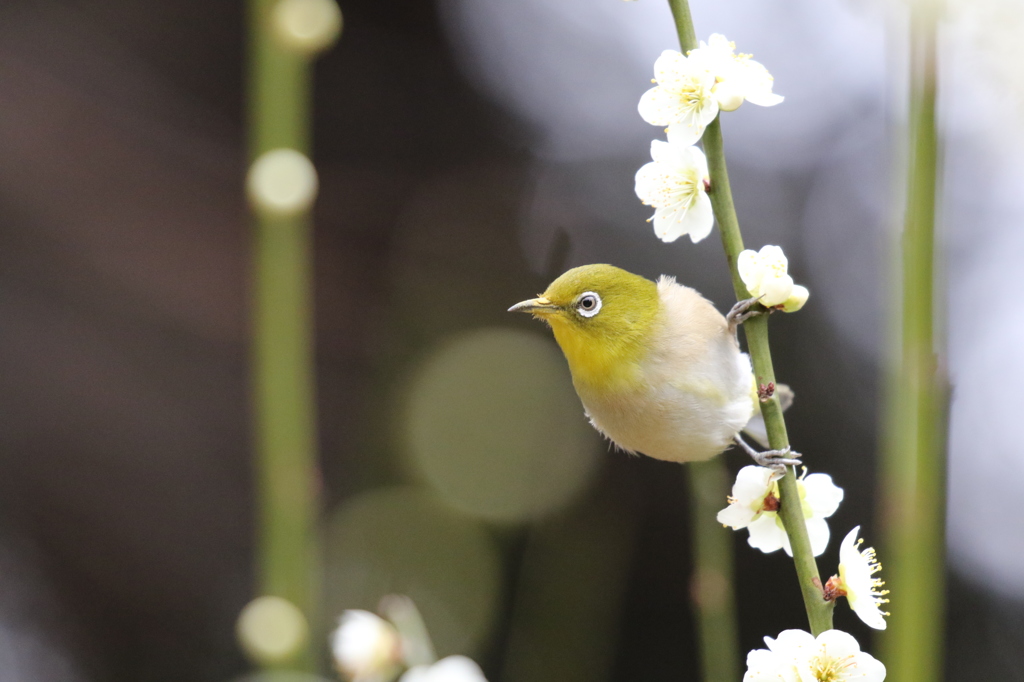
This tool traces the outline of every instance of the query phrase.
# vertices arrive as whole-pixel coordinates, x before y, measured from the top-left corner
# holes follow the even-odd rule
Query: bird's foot
[[[769,450],[760,452],[755,450],[738,435],[735,438],[736,443],[760,466],[769,468],[779,473],[785,473],[786,466],[795,466],[801,464],[800,458],[802,454],[792,451],[790,447],[779,450]]]
[[[765,314],[764,310],[750,310],[760,299],[760,297],[754,297],[737,302],[726,316],[730,331],[735,334],[738,325],[755,316]]]

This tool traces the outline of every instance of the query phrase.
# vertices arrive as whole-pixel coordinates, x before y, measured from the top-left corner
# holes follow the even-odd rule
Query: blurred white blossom
[[[850,606],[863,622],[873,628],[881,630],[886,628],[886,622],[884,618],[888,613],[882,611],[880,605],[888,602],[884,595],[888,594],[888,590],[881,590],[885,582],[872,576],[881,570],[881,564],[877,562],[875,550],[871,547],[860,551],[859,546],[862,541],[858,539],[860,525],[851,530],[841,543],[840,550],[839,578],[835,585],[837,596],[846,596]]]
[[[480,667],[472,660],[464,656],[455,655],[447,657],[431,665],[421,665],[411,668],[401,677],[400,682],[487,682]]]
[[[787,312],[794,312],[803,307],[809,296],[809,291],[803,286],[794,284],[792,277],[788,273],[788,260],[779,246],[766,245],[758,252],[748,249],[742,251],[737,260],[737,267],[741,278],[752,296],[759,297],[762,304],[767,307],[778,307]]]
[[[748,528],[750,546],[768,554],[782,548],[792,557],[792,549],[782,521],[778,514],[780,507],[780,494],[774,471],[768,468],[749,465],[739,471],[729,499],[729,506],[719,512],[716,519],[721,523],[736,530]],[[827,474],[812,474],[798,479],[797,483],[812,551],[815,556],[822,554],[828,545],[830,533],[826,519],[835,512],[843,498],[843,490],[835,485]]]
[[[853,636],[838,630],[828,630],[815,637],[803,630],[785,630],[775,639],[764,637],[768,648],[749,651],[747,659],[747,669],[742,682],[883,682],[886,674],[885,666],[869,654],[860,650],[859,644]]]
[[[354,682],[373,682],[392,679],[401,656],[401,642],[399,634],[391,623],[370,612],[361,610],[347,610],[341,616],[338,628],[332,633],[331,644],[333,657],[340,672]]]
[[[701,150],[696,147],[679,143],[670,134],[668,142],[657,140],[651,142],[651,154],[653,161],[640,168],[635,177],[635,192],[644,204],[655,207],[656,211],[652,218],[656,235],[665,242],[672,242],[687,233],[694,244],[705,238],[712,230],[714,219],[711,203],[707,193],[709,185],[709,176],[706,158]]]

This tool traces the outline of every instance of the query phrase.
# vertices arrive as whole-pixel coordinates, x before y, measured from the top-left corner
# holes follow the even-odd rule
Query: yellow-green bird
[[[764,467],[796,462],[789,450],[756,453],[737,436],[759,410],[750,359],[739,348],[735,331],[757,299],[737,303],[727,318],[694,289],[676,283],[673,277],[662,276],[657,283],[605,263],[572,268],[552,282],[541,296],[513,305],[508,311],[530,313],[549,324],[567,360],[577,393],[593,426],[623,450],[673,462],[703,461],[739,442]]]

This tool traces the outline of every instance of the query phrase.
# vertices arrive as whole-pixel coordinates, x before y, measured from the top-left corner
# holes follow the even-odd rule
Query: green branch
[[[690,491],[694,545],[694,572],[691,581],[691,599],[696,610],[701,654],[702,679],[706,682],[735,682],[743,676],[738,666],[741,660],[736,623],[733,536],[732,532],[717,522],[715,516],[721,507],[722,497],[729,488],[729,473],[723,457],[717,457],[708,461],[691,463],[687,468]]]
[[[258,509],[257,589],[260,594],[284,597],[303,611],[309,623],[316,625],[318,550],[316,522],[319,514],[312,320],[312,225],[309,215],[276,216],[257,211],[253,218],[254,239],[253,278],[253,353],[252,380],[256,459],[255,465]],[[289,148],[308,153],[310,132],[311,66],[306,58],[282,48],[271,36],[268,18],[276,0],[249,0],[249,162],[271,149]],[[314,668],[314,658],[307,642],[290,663],[290,667]]]
[[[906,211],[902,245],[902,299],[899,340],[889,378],[885,410],[886,428],[882,478],[887,587],[900,598],[881,640],[883,657],[893,679],[909,682],[934,682],[942,678],[944,601],[946,456],[945,443],[947,383],[936,355],[934,320],[935,224],[940,146],[936,124],[937,58],[936,36],[938,8],[933,4],[912,3],[911,25],[909,170]]]
[[[781,507],[779,513],[785,526],[793,552],[794,561],[811,631],[815,635],[832,628],[832,603],[824,601],[817,566],[811,548],[797,485],[795,467],[789,467],[787,473],[779,482]],[[710,196],[727,258],[737,299],[741,300],[751,297],[738,273],[737,259],[744,247],[734,205],[727,171],[719,117],[706,128],[703,137],[703,147],[708,163],[711,185]],[[762,315],[749,319],[743,326],[758,385],[775,384],[775,378],[768,338],[768,315]],[[774,396],[761,406],[771,448],[780,450],[789,447],[789,440],[778,397]],[[698,47],[687,0],[669,0],[684,53]]]

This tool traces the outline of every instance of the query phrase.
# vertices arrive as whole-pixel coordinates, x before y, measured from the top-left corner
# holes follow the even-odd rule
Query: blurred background
[[[405,592],[420,605],[441,654],[464,653],[479,659],[491,681],[697,680],[689,586],[689,511],[684,467],[613,452],[586,425],[558,350],[541,324],[504,312],[571,266],[607,261],[650,277],[671,273],[728,310],[732,292],[719,242],[658,242],[633,191],[633,176],[659,132],[635,113],[658,53],[678,46],[667,4],[658,0],[343,0],[344,35],[315,66],[314,157],[322,183],[315,215],[316,345],[325,563],[324,614],[374,606],[385,592]],[[250,242],[244,194],[244,15],[241,3],[188,0],[6,0],[0,8],[0,681],[229,681],[250,669],[234,640],[235,617],[253,594],[254,511],[248,341]],[[792,440],[814,471],[829,472],[847,497],[830,524],[836,539],[858,524],[873,543],[879,391],[891,263],[903,186],[906,26],[899,6],[843,0],[693,0],[698,37],[721,31],[770,69],[786,103],[768,110],[748,105],[723,119],[731,175],[747,245],[780,244],[812,296],[804,312],[772,320],[776,373],[798,393],[787,419]],[[1010,0],[982,0],[950,9],[942,34],[941,125],[946,142],[941,225],[949,370],[952,380],[947,679],[1024,679],[1024,527],[1019,509],[1024,463],[1019,429],[1024,379],[1024,323],[1015,300],[1024,254],[1024,6]],[[741,648],[805,621],[790,560],[752,551],[736,533]],[[842,605],[835,625],[869,642],[870,632]],[[824,572],[836,562],[836,541],[820,561]],[[725,456],[734,471],[747,462],[731,451]]]

